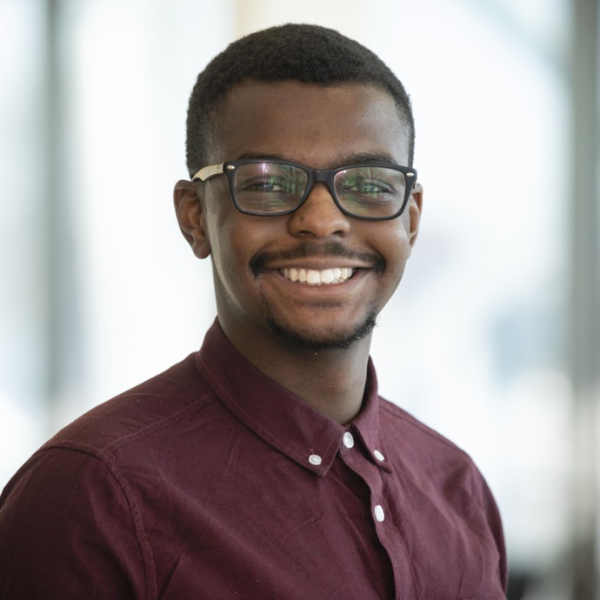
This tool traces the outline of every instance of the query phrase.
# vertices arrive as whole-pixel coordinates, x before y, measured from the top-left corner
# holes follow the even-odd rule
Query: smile
[[[354,268],[335,268],[320,270],[297,268],[285,268],[280,270],[284,277],[291,281],[311,286],[322,285],[333,285],[342,283],[351,278],[354,272]]]

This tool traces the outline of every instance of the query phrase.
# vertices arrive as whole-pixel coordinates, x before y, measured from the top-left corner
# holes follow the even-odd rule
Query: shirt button
[[[319,455],[313,454],[311,455],[310,455],[308,459],[311,464],[317,466],[321,464],[322,463],[322,459]]]
[[[381,462],[383,462],[385,459],[384,455],[378,450],[376,449],[375,448],[374,453],[375,457]]]
[[[354,439],[351,433],[349,432],[345,432],[343,436],[343,442],[346,448],[352,448],[354,445]]]
[[[378,522],[383,522],[385,518],[385,516],[384,511],[381,505],[376,505],[374,509],[374,513],[375,517]]]

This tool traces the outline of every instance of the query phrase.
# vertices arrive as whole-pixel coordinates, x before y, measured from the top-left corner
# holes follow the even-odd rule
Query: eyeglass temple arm
[[[201,169],[193,176],[192,180],[200,179],[201,181],[205,181],[212,177],[221,173],[223,173],[223,163],[216,165],[207,166]]]

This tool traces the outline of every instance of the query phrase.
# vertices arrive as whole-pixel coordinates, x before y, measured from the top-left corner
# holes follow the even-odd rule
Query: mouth
[[[337,285],[345,282],[353,276],[355,272],[355,268],[341,267],[336,267],[320,270],[301,268],[284,268],[279,270],[285,279],[292,281],[292,282],[310,286],[329,285]]]
[[[269,271],[275,271],[283,278],[293,283],[304,284],[308,286],[331,285],[338,285],[353,280],[361,279],[363,274],[369,271],[376,275],[383,275],[386,265],[384,258],[379,254],[372,252],[361,252],[349,249],[336,240],[321,244],[305,243],[295,248],[274,252],[262,251],[257,253],[251,260],[249,265],[253,276],[257,278]]]

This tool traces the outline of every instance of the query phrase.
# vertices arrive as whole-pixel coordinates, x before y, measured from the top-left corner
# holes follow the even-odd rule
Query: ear
[[[416,182],[413,187],[409,200],[408,212],[409,220],[409,242],[411,249],[414,245],[417,238],[422,211],[423,195],[423,189],[420,183]]]
[[[183,235],[190,245],[195,255],[199,258],[203,259],[208,257],[211,253],[211,249],[206,226],[206,216],[201,198],[198,193],[198,186],[191,181],[181,180],[176,183],[174,190],[174,202],[177,219]]]

